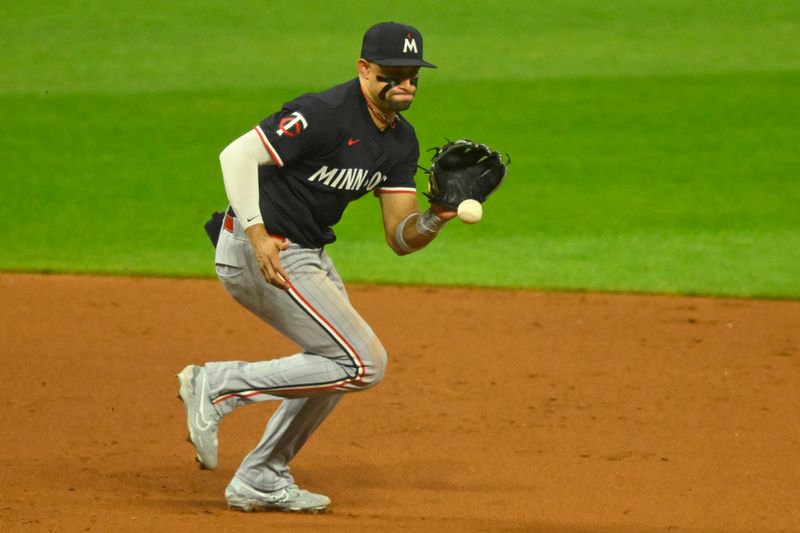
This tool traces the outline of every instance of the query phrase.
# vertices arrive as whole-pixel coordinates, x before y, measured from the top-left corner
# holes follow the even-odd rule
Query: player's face
[[[410,107],[416,94],[419,68],[415,66],[383,66],[372,64],[375,75],[373,81],[379,97],[383,91],[383,97],[380,101],[393,111],[404,111]]]

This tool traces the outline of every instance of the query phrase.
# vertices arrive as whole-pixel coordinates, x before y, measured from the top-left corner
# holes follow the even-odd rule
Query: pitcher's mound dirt
[[[333,498],[332,515],[244,514],[226,510],[223,490],[242,457],[258,441],[274,403],[240,408],[221,424],[220,468],[212,473],[196,469],[173,376],[186,364],[222,359],[258,360],[291,353],[297,348],[234,303],[216,281],[0,274],[0,374],[4,404],[0,412],[0,531],[602,531],[791,531],[800,525],[800,302],[350,286],[351,299],[383,340],[391,358],[386,379],[378,388],[347,396],[292,464],[299,484]]]

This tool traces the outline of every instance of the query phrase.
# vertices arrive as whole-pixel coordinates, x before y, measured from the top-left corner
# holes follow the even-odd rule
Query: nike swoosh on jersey
[[[347,142],[348,147],[349,146],[352,146],[360,142],[360,139],[349,138]]]

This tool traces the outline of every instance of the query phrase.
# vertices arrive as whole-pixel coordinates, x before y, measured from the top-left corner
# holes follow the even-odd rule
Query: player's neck
[[[382,131],[383,131],[390,127],[393,128],[396,126],[396,112],[389,110],[383,110],[374,102],[372,102],[366,91],[364,91],[362,86],[362,94],[366,102],[369,111],[375,125]]]

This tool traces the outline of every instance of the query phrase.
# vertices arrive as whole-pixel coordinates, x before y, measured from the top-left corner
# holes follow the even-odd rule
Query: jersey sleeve
[[[416,184],[414,179],[417,169],[417,165],[419,157],[419,145],[414,138],[413,148],[409,151],[408,155],[387,174],[387,179],[380,186],[375,189],[375,195],[398,193],[416,194]]]
[[[301,105],[291,104],[286,105],[278,112],[261,121],[255,129],[276,166],[281,167],[302,158],[315,150],[320,141],[325,135],[325,125],[327,121],[319,119],[319,114],[310,109],[304,109]]]

